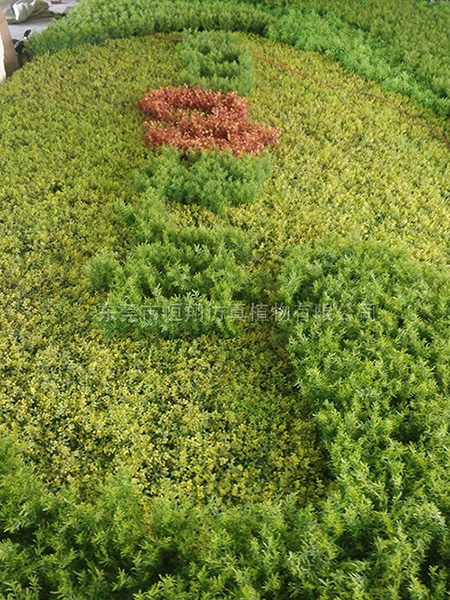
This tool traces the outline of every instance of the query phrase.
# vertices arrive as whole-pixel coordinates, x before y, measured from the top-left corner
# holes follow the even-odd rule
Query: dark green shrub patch
[[[112,286],[119,267],[119,263],[113,253],[104,252],[98,255],[91,260],[88,269],[91,286],[96,291],[108,291]]]
[[[190,152],[186,158],[180,152],[172,148],[163,148],[160,154],[153,153],[149,155],[144,171],[146,177],[150,178],[151,186],[159,191],[166,200],[183,204],[191,205],[195,204],[208,209],[216,213],[223,213],[228,206],[236,206],[248,204],[254,201],[264,182],[270,174],[271,164],[269,155],[257,157],[247,155],[236,159],[230,152],[212,151],[205,153]]]
[[[185,39],[179,46],[180,54],[184,69],[181,75],[181,83],[186,83],[190,86],[198,85],[203,88],[226,92],[237,91],[240,95],[244,96],[250,92],[254,84],[254,66],[252,56],[248,48],[238,45],[227,32],[203,32]]]
[[[138,246],[128,259],[122,270],[117,273],[107,301],[108,306],[103,322],[107,331],[126,333],[135,330],[148,334],[159,332],[170,337],[176,337],[186,332],[196,335],[217,329],[228,334],[234,331],[243,305],[241,299],[245,294],[245,288],[250,285],[248,268],[238,262],[234,254],[215,230],[208,232],[199,230],[186,235],[180,232],[181,239]]]

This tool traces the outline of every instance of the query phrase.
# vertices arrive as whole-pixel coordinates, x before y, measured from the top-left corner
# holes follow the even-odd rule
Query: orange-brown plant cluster
[[[201,151],[216,148],[224,150],[230,149],[236,157],[245,153],[257,155],[266,147],[276,145],[280,135],[280,129],[251,122],[248,113],[248,102],[235,92],[228,93],[216,92],[195,87],[191,88],[186,85],[182,87],[167,87],[148,93],[140,103],[140,107],[148,119],[145,124],[147,131],[146,139],[149,146],[158,147],[167,145],[175,147],[184,152],[190,149]]]

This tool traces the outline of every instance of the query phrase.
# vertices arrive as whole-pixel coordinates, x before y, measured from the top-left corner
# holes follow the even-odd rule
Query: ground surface
[[[13,40],[21,40],[26,32],[31,32],[33,34],[37,34],[42,32],[48,28],[54,21],[54,18],[50,17],[43,17],[41,18],[31,18],[22,23],[12,24],[9,25],[10,30]],[[58,16],[66,14],[79,3],[79,0],[62,0],[59,4],[49,4],[49,10]]]

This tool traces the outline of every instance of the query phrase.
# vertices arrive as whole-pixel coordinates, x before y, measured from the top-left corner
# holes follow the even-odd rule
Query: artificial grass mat
[[[173,41],[150,37],[104,43],[96,49],[80,47],[35,59],[0,90],[1,172],[0,268],[2,273],[0,300],[1,339],[0,410],[1,422],[22,440],[26,460],[55,492],[68,485],[87,500],[106,476],[126,468],[142,491],[141,499],[174,495],[181,501],[202,503],[216,498],[220,505],[250,506],[297,492],[296,505],[319,506],[329,483],[328,462],[313,418],[295,387],[295,375],[285,348],[285,334],[273,322],[244,325],[235,340],[212,336],[166,342],[160,339],[105,338],[96,318],[105,296],[91,294],[86,269],[89,259],[102,249],[125,253],[130,235],[115,209],[123,203],[139,202],[135,176],[145,163],[144,129],[137,102],[148,90],[175,82],[178,65]],[[391,106],[371,97],[346,94],[257,59],[264,56],[344,90],[357,88],[394,100],[417,119],[439,129],[443,123],[429,111],[351,75],[329,59],[245,35],[236,38],[249,45],[255,58],[255,86],[249,97],[253,119],[282,128],[281,146],[272,152],[273,174],[252,206],[227,208],[226,215],[232,224],[253,230],[259,239],[251,268],[267,283],[262,301],[269,301],[285,257],[293,245],[316,244],[331,237],[369,239],[407,246],[413,256],[445,268],[449,253],[448,149],[431,131],[414,125]],[[214,222],[219,217],[196,207],[172,206],[173,211],[186,222]]]
[[[147,89],[169,84],[177,69],[173,42],[146,38],[106,43],[94,52],[84,47],[35,60],[1,91],[2,152],[2,313],[2,419],[27,439],[29,457],[41,464],[55,485],[68,481],[85,482],[124,461],[130,462],[144,484],[155,494],[166,485],[191,489],[191,467],[185,467],[182,475],[160,476],[160,468],[146,465],[150,452],[141,447],[143,439],[159,447],[157,465],[165,462],[162,446],[174,425],[159,413],[167,406],[176,413],[182,402],[192,403],[205,419],[210,410],[219,411],[223,439],[217,442],[217,453],[223,445],[226,461],[217,456],[220,479],[229,477],[227,460],[251,475],[254,494],[242,488],[237,497],[266,498],[292,490],[292,478],[285,481],[290,456],[305,453],[305,464],[318,465],[318,456],[312,447],[311,424],[304,423],[288,443],[280,443],[277,428],[291,412],[297,418],[301,400],[289,384],[289,371],[273,351],[278,335],[258,324],[237,341],[245,360],[232,342],[211,338],[192,343],[151,340],[105,340],[95,321],[104,297],[91,295],[84,269],[90,257],[102,250],[122,251],[128,232],[115,216],[114,207],[136,196],[132,178],[145,159],[142,118],[135,104]],[[291,245],[351,234],[390,242],[405,241],[417,257],[445,265],[448,253],[448,149],[428,132],[409,123],[391,107],[369,98],[341,94],[262,62],[257,62],[257,85],[250,97],[253,118],[282,127],[282,144],[275,154],[274,174],[256,205],[228,210],[231,222],[256,229],[260,243],[254,262],[273,282],[283,257]],[[249,37],[248,42],[255,55],[267,56],[347,89],[363,83],[329,60]],[[261,421],[251,422],[268,398],[280,409],[265,412],[265,425],[273,436],[273,447],[261,455],[256,439]],[[239,415],[250,447],[232,451],[234,433],[225,433],[226,411]],[[204,424],[199,420],[181,440],[207,470],[202,452],[195,452]],[[221,485],[209,485],[207,471],[198,466],[197,494],[217,492]],[[202,391],[195,362],[210,364]],[[303,470],[309,497],[315,472],[310,466]],[[410,110],[436,125],[436,119],[408,101]],[[179,208],[188,223],[196,209]],[[182,449],[174,447],[170,460],[181,460]],[[382,94],[373,84],[364,88]],[[273,484],[275,474],[280,475],[280,485]],[[227,486],[222,495],[233,497]],[[259,467],[245,467],[254,460]]]

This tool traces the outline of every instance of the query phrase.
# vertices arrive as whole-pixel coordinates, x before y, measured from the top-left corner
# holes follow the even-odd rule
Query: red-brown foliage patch
[[[167,145],[173,146],[184,152],[190,149],[201,151],[215,148],[230,149],[236,157],[245,153],[257,155],[266,147],[276,145],[281,131],[277,128],[268,128],[261,124],[251,122],[248,115],[248,101],[238,96],[237,92],[225,93],[202,89],[198,87],[190,88],[186,85],[182,87],[168,87],[148,93],[140,103],[140,107],[149,120],[145,124],[147,131],[146,139],[149,146],[156,147]]]

